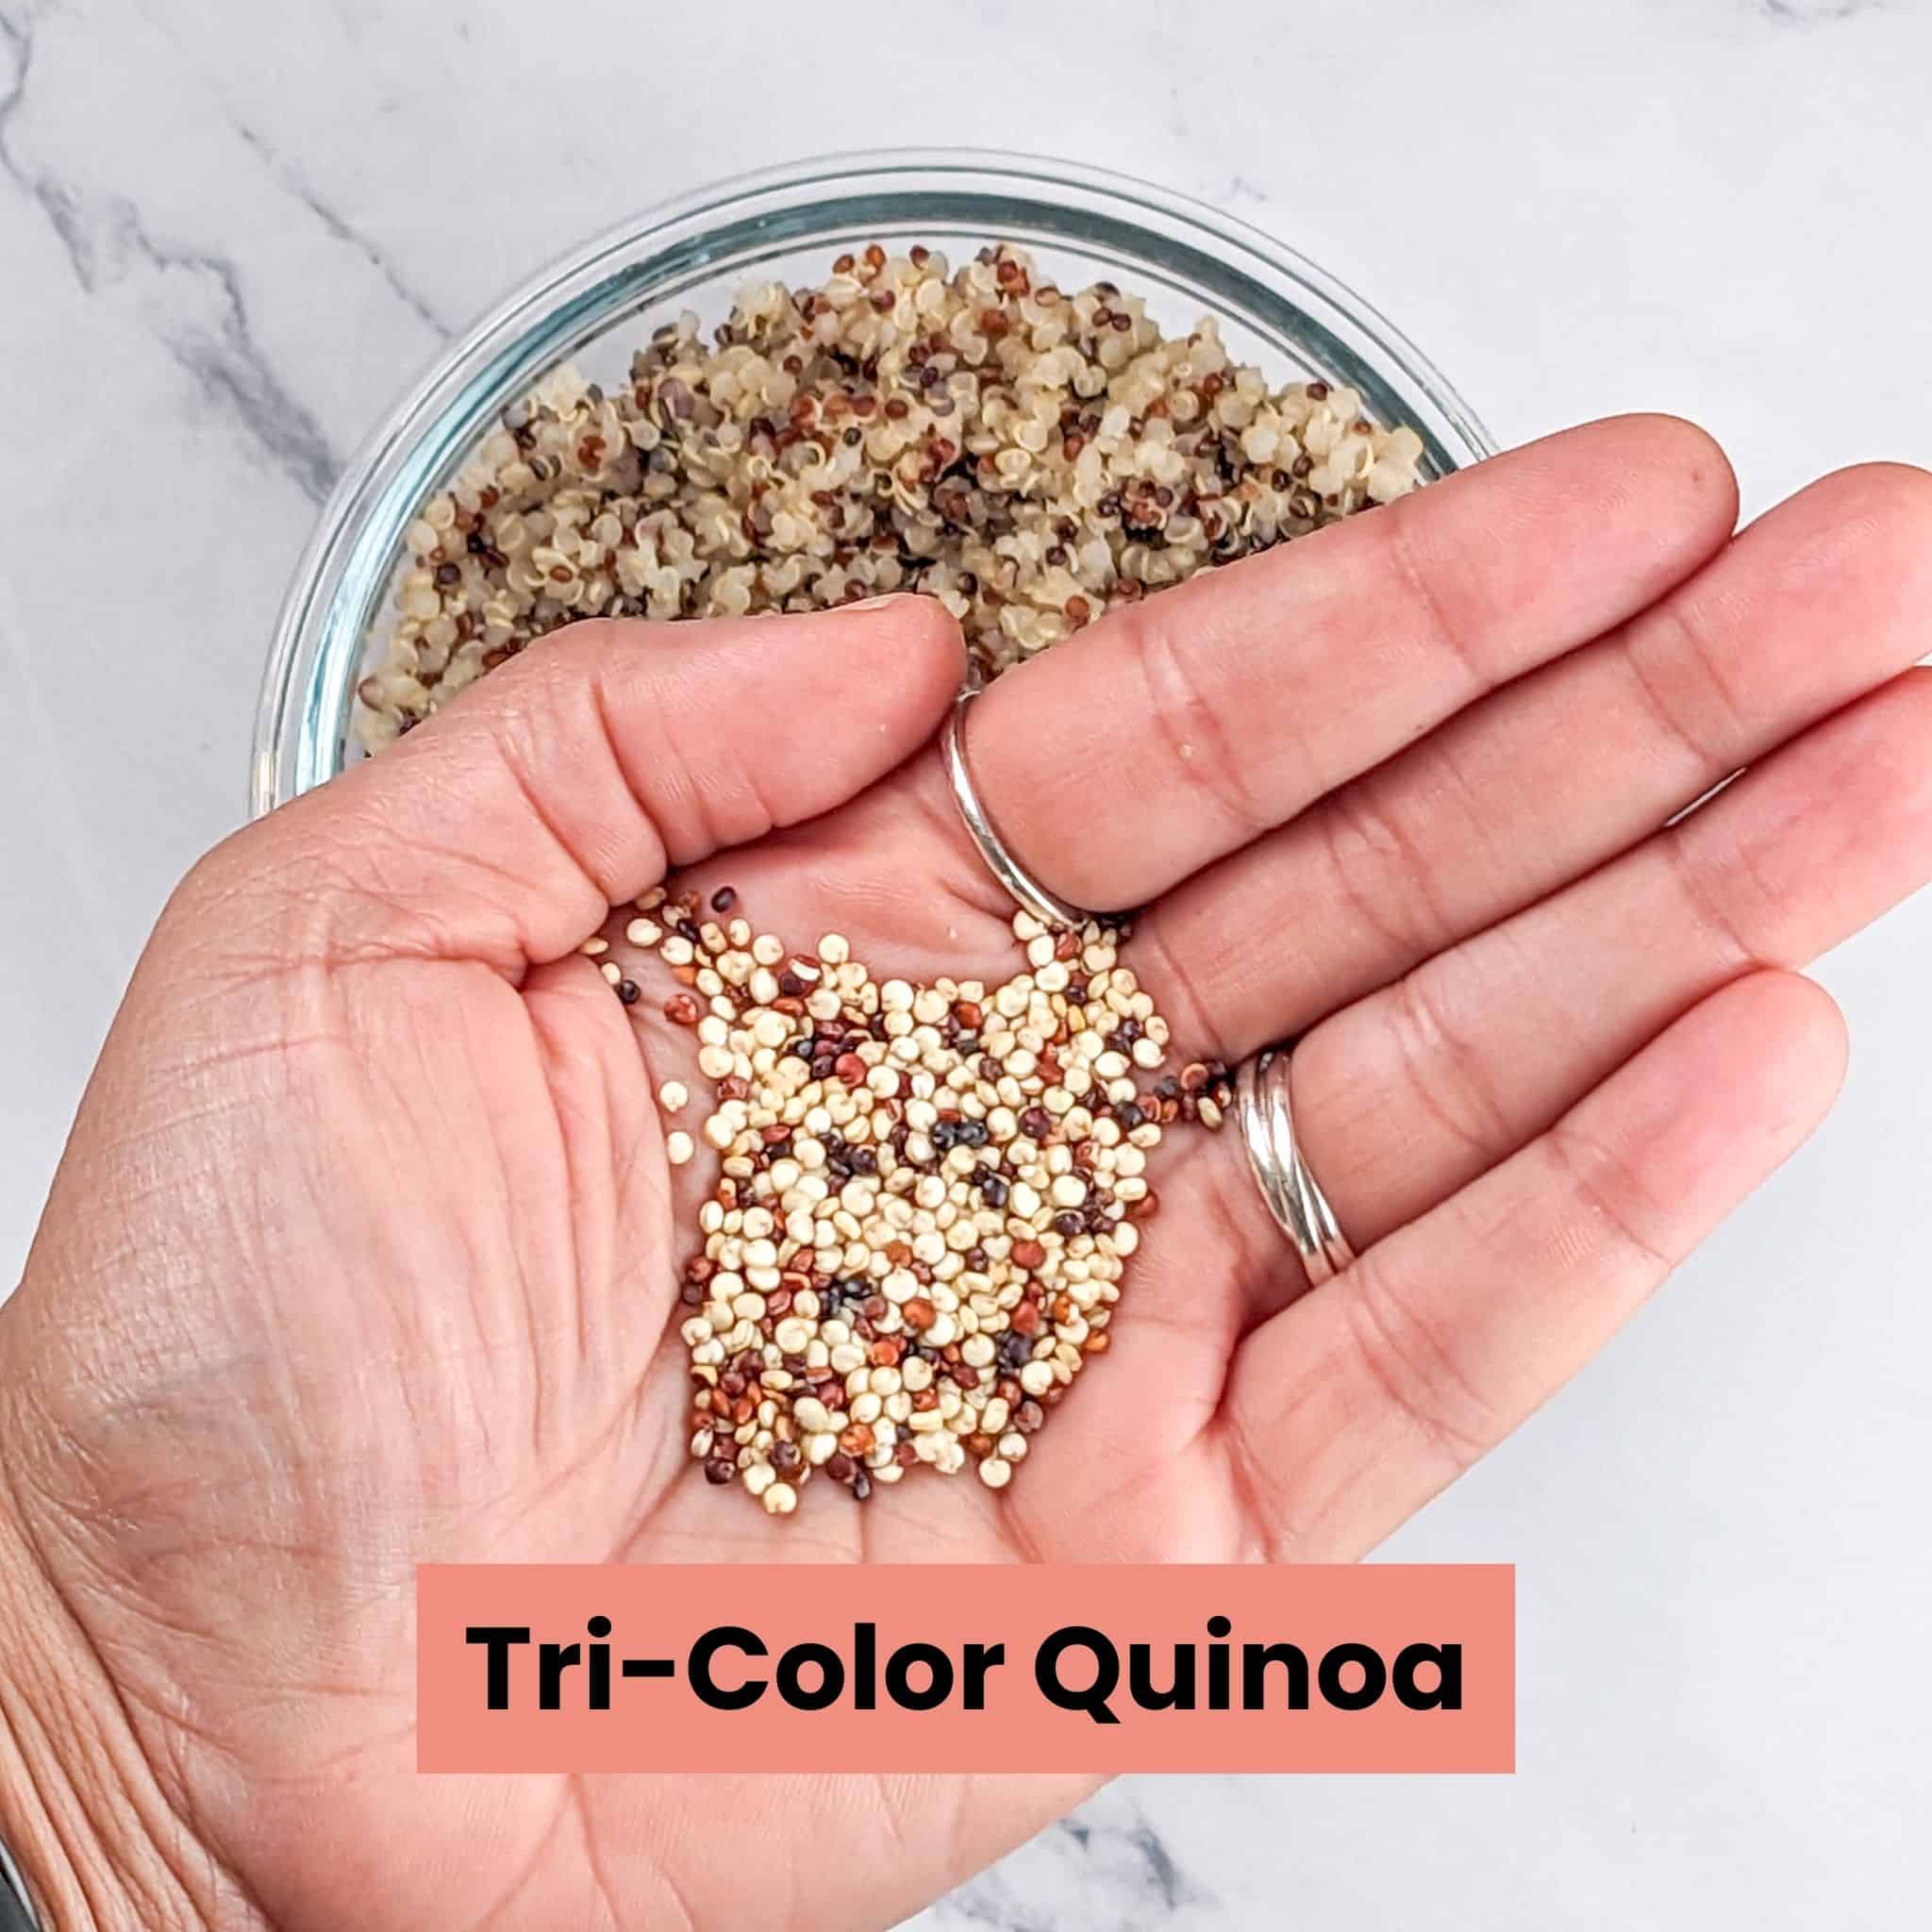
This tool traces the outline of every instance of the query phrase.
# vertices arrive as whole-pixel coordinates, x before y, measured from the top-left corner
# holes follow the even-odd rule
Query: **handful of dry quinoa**
[[[1257,369],[1231,363],[1211,319],[1180,339],[1164,338],[1138,297],[1103,281],[1073,296],[1041,280],[1025,253],[1001,244],[955,271],[926,248],[841,256],[821,288],[792,291],[775,281],[747,289],[708,343],[693,314],[659,329],[632,360],[629,387],[610,393],[564,366],[511,408],[455,480],[410,524],[395,623],[381,661],[358,685],[358,737],[377,750],[485,672],[560,625],[588,615],[683,618],[827,608],[886,591],[921,590],[947,604],[989,676],[1065,638],[1108,608],[1410,491],[1424,446],[1414,429],[1372,425],[1356,391],[1314,381],[1272,390]]]
[[[740,916],[732,888],[713,892],[707,920],[697,893],[658,886],[639,897],[623,942],[664,966],[683,991],[663,1001],[664,1016],[696,1031],[698,1074],[715,1088],[700,1129],[721,1170],[697,1217],[701,1243],[682,1266],[680,1333],[690,1355],[691,1455],[713,1486],[738,1485],[774,1515],[791,1514],[818,1472],[860,1503],[921,1467],[1002,1491],[1091,1359],[1108,1352],[1126,1270],[1159,1206],[1147,1165],[1171,1126],[1218,1127],[1231,1093],[1222,1064],[1197,1060],[1164,1077],[1170,1027],[1123,957],[1127,929],[1117,924],[1050,929],[1023,909],[1011,924],[1024,964],[1005,981],[876,978],[837,932],[800,952]],[[622,1002],[636,1007],[644,992],[601,933],[583,943]],[[698,1151],[691,1132],[667,1129],[666,1159],[683,1167]],[[676,1079],[658,1090],[666,1118],[678,1117],[693,1094]]]

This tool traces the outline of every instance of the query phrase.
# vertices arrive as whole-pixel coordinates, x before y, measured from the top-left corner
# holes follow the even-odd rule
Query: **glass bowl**
[[[1373,308],[1305,258],[1247,225],[1189,199],[1128,178],[1062,161],[954,150],[827,157],[725,181],[654,208],[568,255],[520,288],[442,355],[368,440],[331,494],[281,610],[260,697],[251,782],[251,808],[258,815],[325,781],[359,753],[348,731],[355,690],[416,508],[456,471],[504,408],[560,361],[575,360],[593,380],[618,375],[655,325],[691,308],[708,325],[723,320],[740,285],[756,278],[820,282],[836,256],[878,242],[891,253],[922,241],[958,261],[996,239],[1026,245],[1063,289],[1106,279],[1146,297],[1149,312],[1172,333],[1215,315],[1231,357],[1258,365],[1274,384],[1316,376],[1357,389],[1379,421],[1411,425],[1424,440],[1421,474],[1432,479],[1492,453],[1487,431],[1431,363]]]

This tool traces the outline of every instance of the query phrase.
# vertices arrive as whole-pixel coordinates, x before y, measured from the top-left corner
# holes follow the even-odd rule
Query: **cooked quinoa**
[[[631,361],[629,387],[609,392],[566,365],[510,408],[457,477],[409,525],[394,623],[376,668],[358,685],[358,737],[376,750],[482,674],[564,624],[591,615],[672,619],[827,608],[886,591],[915,590],[938,596],[958,619],[984,671],[993,676],[1118,606],[1413,489],[1424,443],[1413,428],[1372,424],[1356,391],[1313,380],[1273,389],[1256,368],[1231,363],[1211,318],[1172,340],[1147,316],[1142,299],[1104,281],[1072,296],[1039,278],[1027,254],[1001,244],[956,270],[928,249],[841,256],[822,287],[794,291],[774,281],[749,288],[708,341],[694,314],[658,329]]]

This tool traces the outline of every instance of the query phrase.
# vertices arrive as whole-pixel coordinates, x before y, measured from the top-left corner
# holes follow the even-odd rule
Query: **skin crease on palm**
[[[997,824],[1053,888],[1089,905],[1146,907],[1127,953],[1191,1053],[1238,1058],[1291,1034],[1299,1131],[1362,1259],[1308,1294],[1226,1137],[1176,1132],[1157,1158],[1161,1210],[1128,1274],[1114,1346],[1056,1412],[1005,1494],[917,1472],[861,1509],[826,1483],[776,1521],[690,1464],[674,1284],[708,1176],[666,1166],[655,1086],[695,1076],[691,1038],[660,1016],[660,978],[626,1011],[575,946],[670,864],[798,947],[838,930],[876,973],[1003,976],[1018,968],[1003,905],[960,834],[930,743],[961,666],[949,619],[920,598],[799,619],[562,637],[508,667],[381,758],[238,835],[196,868],[166,910],[99,1060],[18,1293],[0,1314],[0,1824],[61,1926],[828,1928],[890,1924],[1071,1806],[1088,1787],[1054,1776],[420,1777],[414,1770],[411,1566],[418,1561],[1354,1560],[1549,1396],[1829,1108],[1845,1051],[1836,1009],[1796,969],[1915,889],[1932,867],[1932,477],[1880,466],[1830,476],[1734,538],[1735,489],[1721,451],[1687,424],[1634,417],[1567,432],[1364,517],[1120,612],[995,686],[970,713],[970,755]],[[1740,766],[1745,775],[1678,824],[1666,823]]]

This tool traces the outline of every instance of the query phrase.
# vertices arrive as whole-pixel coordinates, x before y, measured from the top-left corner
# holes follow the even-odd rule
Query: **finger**
[[[1297,1131],[1310,1162],[1357,1242],[1374,1240],[1441,1201],[1534,1137],[1670,1021],[1724,983],[1759,967],[1802,968],[1925,883],[1932,866],[1932,672],[1912,672],[1803,737],[1683,821],[1578,885],[1418,968],[1402,981],[1323,1023],[1297,1047],[1292,1069]]]
[[[1172,1018],[1230,1059],[1306,1030],[1319,1019],[1627,848],[1741,766],[1910,665],[1932,645],[1932,475],[1901,466],[1871,465],[1825,479],[1762,518],[1686,584],[1611,636],[1526,677],[1451,720],[1426,740],[1328,796],[1284,828],[1184,883],[1141,920],[1140,943],[1170,963],[1179,997]]]
[[[608,905],[632,897],[675,865],[830,809],[899,763],[933,732],[963,663],[958,627],[936,600],[908,595],[809,616],[649,625],[622,622],[577,625],[516,659],[398,744],[237,836],[204,870],[203,885],[256,891],[270,876],[301,909],[301,935],[278,928],[277,947],[308,943],[332,958],[405,954],[479,958],[507,973],[563,955],[596,925]]]
[[[1735,488],[1723,454],[1703,431],[1671,418],[1631,416],[1575,429],[1493,459],[1408,498],[1123,608],[996,684],[974,708],[967,740],[976,780],[1004,840],[1047,886],[1078,904],[1109,909],[1141,903],[1289,818],[1489,691],[1631,616],[1695,569],[1725,541],[1735,517]]]
[[[1803,1141],[1829,1108],[1843,1074],[1843,1024],[1827,995],[1807,980],[1775,972],[1754,974],[1723,990],[1684,1017],[1532,1144],[1261,1326],[1238,1351],[1218,1425],[1219,1446],[1239,1491],[1251,1499],[1253,1545],[1274,1558],[1340,1560],[1357,1557],[1513,1429],[1575,1372],[1709,1231]]]
[[[1800,968],[1932,877],[1932,673],[1913,672],[1807,734],[1679,824],[1579,884],[1452,950],[1318,1025],[1296,1046],[1290,1074],[1297,1142],[1352,1241],[1363,1248],[1428,1211],[1529,1141],[1677,1016],[1727,982],[1760,967]],[[1216,1232],[1246,1255],[1287,1255],[1233,1134],[1192,1143],[1159,1182],[1162,1216]],[[1302,1290],[1301,1271],[1284,1257],[1279,1267],[1248,1267],[1243,1322],[1251,1326]],[[1142,1302],[1172,1317],[1188,1304],[1186,1282],[1165,1299],[1158,1275]]]

